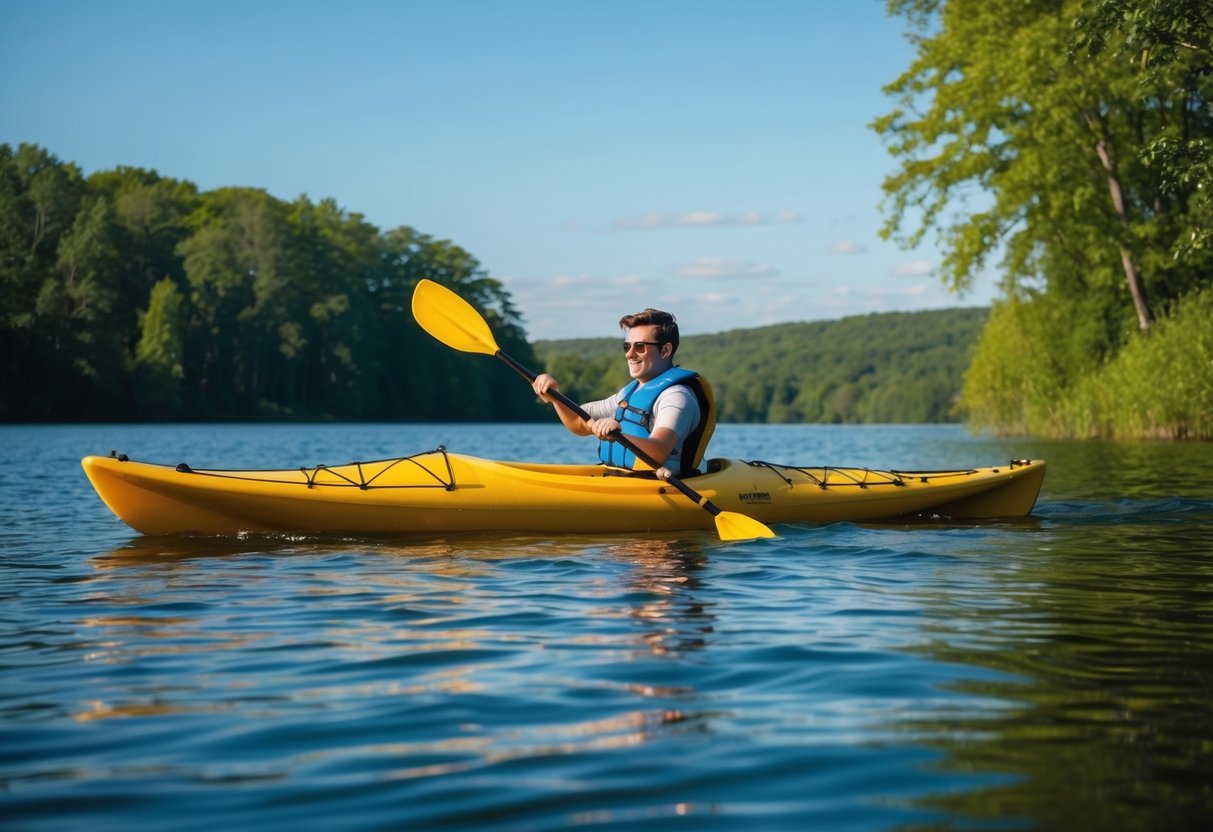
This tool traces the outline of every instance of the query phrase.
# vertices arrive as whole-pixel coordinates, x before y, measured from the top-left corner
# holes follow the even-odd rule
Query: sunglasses
[[[634,349],[638,355],[644,355],[648,346],[659,346],[664,342],[652,341],[636,341],[632,342],[624,341],[622,345],[625,355]]]

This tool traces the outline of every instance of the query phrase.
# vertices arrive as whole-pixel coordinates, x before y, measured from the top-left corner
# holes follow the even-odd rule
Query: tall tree
[[[998,429],[1073,436],[1115,435],[1118,425],[1149,425],[1148,435],[1201,435],[1208,420],[1198,409],[1159,417],[1148,387],[1129,398],[1115,388],[1131,376],[1155,381],[1155,386],[1213,388],[1213,368],[1191,381],[1167,378],[1174,364],[1158,357],[1196,347],[1185,325],[1161,328],[1169,344],[1137,349],[1159,320],[1200,302],[1201,290],[1213,283],[1213,203],[1209,198],[1213,181],[1213,7],[1205,0],[891,0],[888,7],[912,23],[917,54],[910,68],[887,88],[899,107],[875,123],[901,167],[885,184],[889,214],[885,234],[917,243],[929,229],[938,228],[944,252],[943,275],[954,287],[967,287],[995,255],[1002,255],[1004,302],[996,304],[967,376],[962,403],[972,417]]]
[[[53,415],[57,368],[63,364],[58,319],[48,320],[37,310],[51,311],[55,281],[62,279],[57,272],[59,239],[72,228],[87,188],[77,167],[34,145],[23,144],[16,148],[0,144],[0,354],[21,359],[0,361],[0,385],[6,390],[25,390],[30,394],[0,408],[5,417],[39,418]]]
[[[91,192],[106,199],[110,204],[117,235],[117,242],[122,252],[117,288],[124,298],[139,299],[136,303],[121,304],[114,312],[123,319],[121,323],[132,339],[139,337],[138,311],[154,286],[165,277],[171,278],[181,287],[185,285],[185,275],[176,248],[191,232],[185,221],[199,203],[197,187],[191,183],[164,178],[154,171],[131,167],[120,167],[113,170],[94,173],[87,178]],[[128,349],[134,349],[134,344],[129,342]]]
[[[300,302],[290,326],[297,327],[300,359],[290,363],[286,396],[304,412],[321,413],[347,418],[365,418],[378,412],[379,396],[373,381],[377,364],[376,343],[378,324],[370,294],[379,267],[380,232],[361,215],[342,210],[333,199],[325,199],[315,204],[302,196],[291,205],[289,220],[295,240],[295,253],[292,279]],[[290,351],[284,340],[284,353]]]
[[[901,162],[901,170],[886,180],[889,214],[884,233],[917,244],[930,228],[939,228],[944,251],[943,276],[954,288],[968,287],[993,255],[1003,252],[1007,294],[1041,289],[1078,296],[1116,281],[1141,331],[1151,328],[1156,307],[1200,284],[1203,262],[1171,263],[1167,257],[1191,226],[1198,183],[1181,181],[1150,160],[1182,139],[1186,154],[1210,136],[1209,87],[1191,61],[1181,61],[1147,74],[1139,63],[1115,59],[1127,38],[1119,26],[1108,23],[1115,0],[1100,3],[1089,0],[890,0],[889,9],[915,24],[917,54],[910,68],[886,89],[900,105],[874,124]],[[1075,50],[1085,21],[1101,20],[1100,52]],[[1203,38],[1209,38],[1206,7]]]
[[[184,323],[182,315],[184,296],[172,278],[165,277],[153,286],[149,296],[147,309],[139,315],[140,337],[135,349],[134,358],[137,379],[136,398],[142,415],[162,418],[171,417],[180,412],[182,401],[182,381],[184,377]]]
[[[291,339],[295,333],[282,327],[292,319],[284,312],[289,289],[288,234],[283,205],[261,190],[229,188],[207,194],[191,221],[200,227],[178,247],[190,288],[191,306],[199,320],[192,339],[187,345],[191,363],[199,374],[199,388],[205,399],[226,412],[250,415],[272,385],[274,354],[283,339]]]
[[[1177,226],[1172,252],[1177,259],[1194,257],[1208,248],[1213,237],[1213,137],[1210,130],[1210,103],[1213,99],[1213,5],[1206,0],[1090,0],[1076,24],[1074,53],[1094,58],[1105,56],[1137,66],[1141,95],[1148,98],[1154,90],[1170,90],[1177,107],[1174,118],[1159,131],[1145,137],[1144,160],[1157,171],[1162,191],[1181,201],[1186,210],[1178,213],[1183,222]]]

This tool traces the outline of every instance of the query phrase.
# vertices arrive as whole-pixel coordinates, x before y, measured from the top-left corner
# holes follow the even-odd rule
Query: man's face
[[[630,376],[645,383],[671,367],[672,344],[666,343],[658,345],[654,342],[659,340],[657,325],[644,325],[626,329],[624,340],[631,345],[626,352]]]

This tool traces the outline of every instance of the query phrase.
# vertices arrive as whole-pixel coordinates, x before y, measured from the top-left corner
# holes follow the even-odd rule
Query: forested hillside
[[[534,359],[506,291],[462,248],[404,227],[383,231],[328,201],[282,201],[254,188],[226,188],[203,193],[191,182],[169,179],[147,170],[126,167],[83,177],[79,168],[34,145],[0,147],[0,421],[225,419],[520,420],[546,417],[529,390],[492,361],[472,359],[441,345],[420,330],[409,312],[412,289],[423,276],[450,286],[484,312],[503,347],[525,362]]]
[[[551,418],[523,383],[499,362],[471,358],[431,340],[412,320],[409,298],[422,276],[451,287],[483,312],[505,350],[529,366],[540,366],[506,291],[462,248],[403,227],[384,232],[328,200],[284,202],[252,187],[200,192],[196,185],[132,167],[89,175],[38,146],[0,147],[0,374],[0,421],[301,419],[503,421]],[[679,359],[707,374],[717,387],[721,420],[744,422],[919,422],[950,420],[964,367],[986,314],[980,309],[861,317],[826,323],[794,324],[686,338]],[[548,366],[575,392],[608,395],[628,378],[615,339],[544,346]]]
[[[708,377],[716,395],[721,422],[904,423],[956,421],[955,405],[973,348],[989,312],[985,309],[950,309],[910,313],[882,313],[824,322],[797,323],[682,338],[676,362]],[[584,400],[606,397],[628,380],[618,338],[537,342],[536,351],[570,396]]]

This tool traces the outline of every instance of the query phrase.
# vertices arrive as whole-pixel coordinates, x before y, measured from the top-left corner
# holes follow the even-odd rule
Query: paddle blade
[[[762,523],[745,515],[733,512],[721,511],[714,517],[719,539],[729,541],[776,537],[775,533],[768,527]]]
[[[434,338],[450,347],[459,351],[494,355],[500,350],[487,323],[479,312],[464,299],[449,289],[431,280],[423,279],[417,284],[412,297],[412,312],[419,325]]]

